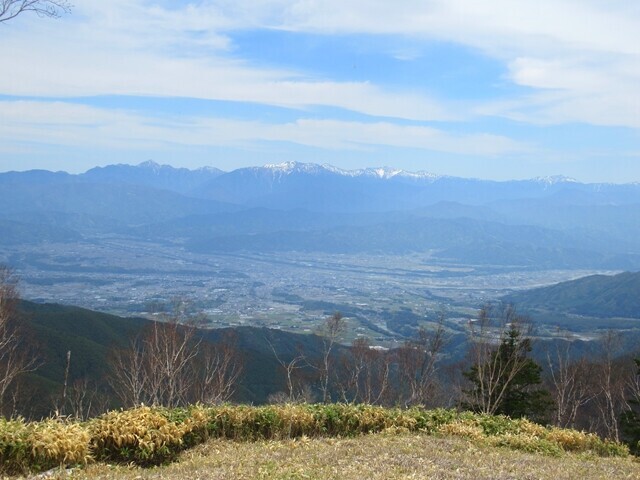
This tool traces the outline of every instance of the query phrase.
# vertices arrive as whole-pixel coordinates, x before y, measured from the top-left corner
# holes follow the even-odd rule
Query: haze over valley
[[[137,166],[112,165],[77,175],[40,171],[0,173],[0,199],[5,206],[0,216],[3,232],[0,262],[13,266],[21,278],[21,293],[28,300],[69,304],[121,315],[150,317],[172,298],[188,299],[206,327],[252,325],[312,333],[327,315],[339,310],[350,319],[348,340],[364,335],[383,345],[395,344],[445,311],[450,328],[461,333],[481,305],[516,292],[596,274],[611,274],[640,268],[640,184],[584,184],[562,177],[505,182],[457,178],[383,168],[348,171],[325,165],[287,163],[223,172],[212,167],[189,171],[147,161]],[[606,326],[602,320],[570,318],[571,312],[556,311],[553,315],[537,315],[540,336],[555,336],[558,326],[589,339]],[[636,331],[636,322],[617,318],[615,326]]]

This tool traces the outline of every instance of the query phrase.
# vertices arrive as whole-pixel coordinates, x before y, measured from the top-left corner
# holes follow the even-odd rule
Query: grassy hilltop
[[[0,421],[0,474],[26,475],[60,467],[57,477],[86,478],[222,478],[226,479],[277,478],[282,479],[449,478],[640,478],[640,463],[631,457],[626,446],[577,431],[542,426],[526,420],[441,409],[427,410],[419,408],[397,409],[360,405],[331,404],[321,405],[288,405],[257,407],[228,405],[171,409],[143,407],[107,413],[87,422],[56,420],[29,423],[19,420]]]
[[[468,479],[472,480],[519,479],[561,480],[566,479],[640,479],[640,463],[626,458],[606,458],[569,454],[559,457],[546,456],[490,446],[457,437],[435,437],[405,433],[397,435],[373,434],[355,438],[325,438],[259,441],[254,443],[240,443],[224,440],[214,440],[181,455],[179,462],[156,469],[142,470],[136,467],[93,465],[72,475],[76,479],[106,479],[137,480],[162,478],[169,480],[195,479],[246,480],[253,479],[306,480],[343,480],[436,479]]]

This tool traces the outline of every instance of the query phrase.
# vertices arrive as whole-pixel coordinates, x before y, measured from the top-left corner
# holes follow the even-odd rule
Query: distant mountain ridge
[[[347,170],[324,164],[289,162],[237,169],[227,173],[211,167],[189,170],[147,161],[135,166],[119,164],[93,168],[79,175],[39,170],[0,173],[0,219],[5,235],[0,243],[18,245],[25,243],[74,241],[112,233],[146,241],[177,242],[200,252],[230,251],[303,251],[380,253],[423,252],[454,263],[538,266],[578,266],[629,270],[640,266],[640,184],[585,184],[560,176],[503,182],[436,175],[428,172],[410,172],[388,167]]]
[[[515,304],[521,309],[530,309],[552,311],[592,316],[609,317],[640,318],[640,272],[625,272],[613,276],[603,275],[593,275],[557,284],[516,293],[503,297],[506,302]]]
[[[152,161],[146,161],[136,166],[132,166],[123,164],[92,168],[79,176],[84,180],[88,181],[132,184],[170,190],[183,194],[188,194],[199,186],[225,173],[221,170],[213,167],[205,167],[194,170],[183,168],[175,168],[168,165],[161,165]]]

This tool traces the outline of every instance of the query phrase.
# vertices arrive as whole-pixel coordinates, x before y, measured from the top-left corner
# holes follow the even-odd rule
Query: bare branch
[[[0,266],[0,411],[2,411],[4,398],[18,377],[23,374],[35,370],[39,365],[39,360],[30,350],[27,344],[24,333],[17,319],[16,309],[19,298],[17,288],[17,279],[12,270],[5,266]]]
[[[66,13],[70,13],[72,6],[70,3],[64,0],[0,0],[0,23],[6,22],[13,19],[19,15],[26,12],[32,12],[41,17],[57,18]]]

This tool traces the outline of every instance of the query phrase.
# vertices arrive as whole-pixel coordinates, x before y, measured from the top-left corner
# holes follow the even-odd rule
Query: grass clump
[[[191,425],[187,421],[188,417],[174,421],[170,418],[172,413],[180,418],[183,412],[167,410],[143,406],[137,408],[121,411],[111,411],[91,421],[89,425],[89,429],[91,436],[91,447],[97,460],[102,460],[127,463],[134,462],[140,465],[157,465],[172,460],[182,448],[183,438],[191,429]]]
[[[569,452],[587,453],[596,456],[629,456],[628,448],[620,443],[603,440],[592,434],[539,425],[528,420],[443,409],[429,410],[418,408],[386,408],[368,405],[326,404],[318,405],[287,404],[258,407],[222,405],[170,409],[143,406],[127,410],[109,412],[86,423],[54,419],[28,423],[21,419],[0,421],[0,473],[10,474],[40,471],[60,465],[82,464],[94,459],[98,461],[149,466],[168,463],[175,459],[181,451],[203,443],[209,438],[228,439],[246,442],[292,440],[302,438],[334,437],[347,438],[382,432],[387,436],[397,434],[413,434],[461,437],[481,445],[505,447],[513,450],[557,456]]]
[[[84,464],[91,460],[89,432],[81,424],[62,419],[48,419],[41,422],[26,422],[22,419],[0,419],[0,471],[9,474],[21,474],[46,470],[57,466],[79,464]]]

